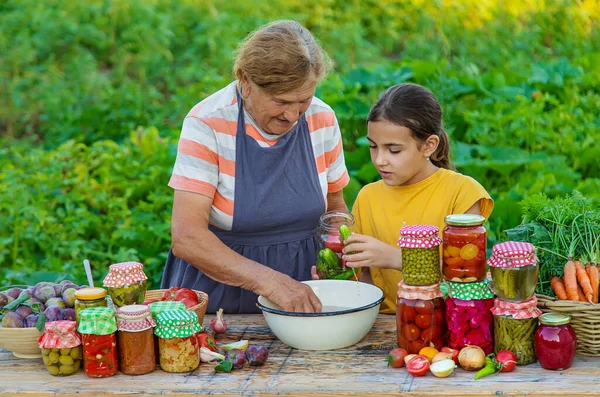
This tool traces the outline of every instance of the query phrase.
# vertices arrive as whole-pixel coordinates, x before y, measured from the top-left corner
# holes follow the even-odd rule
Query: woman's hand
[[[284,311],[313,313],[314,312],[321,312],[322,306],[320,301],[310,286],[306,284],[301,283],[282,273],[276,272],[269,281],[267,291],[264,295],[266,298],[280,306]]]
[[[342,259],[346,261],[346,266],[356,268],[362,267],[387,268],[401,270],[402,266],[400,249],[389,245],[373,237],[357,234],[353,234],[344,241],[345,247],[344,246]]]

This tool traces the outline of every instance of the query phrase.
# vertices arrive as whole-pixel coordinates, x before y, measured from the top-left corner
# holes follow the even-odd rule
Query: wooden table
[[[600,395],[600,358],[577,357],[572,368],[566,371],[546,371],[536,364],[518,368],[513,373],[500,373],[474,381],[474,373],[456,369],[449,378],[436,378],[430,373],[423,377],[412,377],[404,368],[394,369],[386,367],[384,360],[388,351],[396,345],[395,320],[393,316],[380,315],[370,333],[356,345],[342,350],[321,352],[301,351],[289,348],[273,336],[261,315],[227,315],[229,329],[217,342],[227,342],[243,339],[268,346],[270,354],[267,365],[257,368],[248,367],[228,373],[214,373],[212,364],[203,364],[194,372],[183,374],[171,374],[158,370],[149,374],[135,377],[118,374],[110,378],[94,379],[86,377],[81,369],[76,375],[61,378],[50,375],[40,359],[29,360],[16,358],[10,352],[0,351],[0,395],[103,396],[129,396],[133,394],[188,396],[192,394],[238,395],[274,395],[303,396],[364,395],[377,396],[401,394],[407,396],[583,396]]]

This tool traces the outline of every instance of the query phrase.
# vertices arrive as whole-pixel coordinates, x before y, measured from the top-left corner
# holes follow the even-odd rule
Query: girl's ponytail
[[[430,158],[431,161],[435,166],[451,170],[455,170],[454,164],[450,161],[450,144],[449,137],[445,130],[441,127],[439,134],[439,144],[437,148]]]

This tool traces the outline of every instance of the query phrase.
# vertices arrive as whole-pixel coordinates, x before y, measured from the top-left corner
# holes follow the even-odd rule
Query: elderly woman
[[[178,153],[169,185],[175,190],[172,219],[172,245],[163,275],[162,287],[179,286],[202,290],[209,295],[208,313],[222,308],[229,313],[257,313],[257,294],[262,295],[289,311],[304,312],[321,311],[321,305],[311,288],[299,281],[311,279],[310,268],[315,264],[318,250],[315,234],[319,218],[326,210],[348,211],[341,191],[350,180],[344,162],[340,129],[332,109],[314,96],[316,84],[327,74],[330,60],[308,30],[295,21],[277,21],[255,31],[241,44],[234,66],[236,80],[194,106],[184,120],[178,147]]]

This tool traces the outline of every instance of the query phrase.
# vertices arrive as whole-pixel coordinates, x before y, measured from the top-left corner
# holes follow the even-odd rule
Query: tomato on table
[[[426,374],[429,370],[430,365],[429,361],[427,357],[422,355],[417,356],[412,358],[406,365],[408,372],[415,376],[422,376]]]
[[[204,347],[207,348],[212,351],[215,352],[217,351],[217,346],[214,337],[209,334],[205,332],[202,332],[198,334],[198,342],[200,346],[200,347]]]

